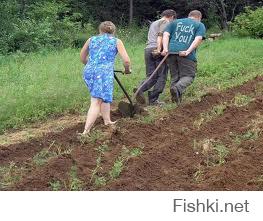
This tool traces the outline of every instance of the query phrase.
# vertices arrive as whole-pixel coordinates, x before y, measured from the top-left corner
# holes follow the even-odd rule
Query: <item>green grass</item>
[[[228,149],[225,145],[221,144],[216,144],[214,147],[214,149],[216,152],[218,160],[218,165],[221,165],[225,163],[225,159],[229,153],[229,151]]]
[[[245,95],[241,95],[243,94],[238,93],[234,98],[232,101],[232,102],[234,105],[234,106],[238,107],[242,107],[247,105],[254,100],[252,97]]]
[[[38,166],[42,166],[47,163],[50,159],[62,156],[70,155],[72,151],[72,149],[70,148],[66,149],[62,149],[62,147],[58,145],[54,147],[54,150],[51,150],[51,148],[55,143],[55,141],[53,141],[49,147],[43,149],[39,152],[33,157],[33,163]]]
[[[48,149],[44,149],[42,150],[33,157],[33,162],[38,166],[42,166],[52,158],[56,157],[57,156],[55,152],[51,151]]]
[[[75,166],[72,166],[69,174],[70,176],[70,182],[69,189],[72,191],[81,191],[83,188],[84,183],[78,178],[77,170],[77,166],[73,165]]]
[[[203,169],[201,165],[200,164],[197,168],[197,170],[194,174],[193,177],[195,182],[199,183],[200,182],[203,180],[204,173]]]
[[[201,126],[205,123],[206,123],[223,114],[227,107],[225,103],[223,103],[212,107],[212,109],[208,111],[210,112],[201,113],[198,119],[194,121],[193,125],[195,125],[193,126],[199,130]]]
[[[20,180],[22,176],[26,169],[26,168],[16,166],[14,162],[10,162],[10,164],[5,166],[0,166],[0,190],[3,190],[13,185]]]
[[[91,143],[95,144],[97,141],[104,138],[104,133],[103,135],[102,131],[98,130],[92,130],[89,134],[85,135],[79,134],[78,137],[79,140],[82,145],[86,144]]]
[[[49,182],[50,187],[52,191],[57,191],[61,190],[62,186],[61,187],[61,182],[59,180],[56,180]]]
[[[113,163],[112,167],[111,168],[107,173],[108,174],[102,172],[103,168],[102,162],[103,162],[102,158],[103,158],[105,153],[109,151],[111,149],[105,144],[101,145],[96,149],[98,152],[98,156],[96,160],[96,166],[92,171],[91,180],[90,178],[90,183],[94,184],[95,187],[100,187],[104,186],[110,181],[118,178],[125,167],[127,162],[130,158],[134,158],[139,157],[143,152],[144,145],[143,147],[143,145],[129,149],[126,147],[124,145],[119,154]]]
[[[129,150],[128,148],[124,147],[123,146],[122,151],[120,155],[120,156],[117,157],[110,171],[109,170],[109,174],[111,178],[111,179],[115,179],[119,177],[125,166],[125,163],[131,158],[135,157],[139,157],[142,153],[143,146],[141,147],[136,147]]]
[[[46,119],[52,116],[60,115],[66,113],[83,113],[87,111],[90,97],[82,78],[83,65],[79,61],[79,49],[66,49],[62,51],[49,51],[43,50],[42,52],[27,54],[18,53],[13,55],[0,57],[0,134],[9,128],[20,128],[24,126],[28,123]],[[204,43],[199,50],[198,75],[193,85],[187,89],[186,96],[187,101],[199,98],[211,88],[220,89],[225,89],[242,83],[258,75],[263,75],[263,70],[262,66],[263,58],[263,44],[262,40],[250,39],[241,39],[228,37],[218,41]],[[144,77],[145,73],[144,58],[144,39],[137,39],[145,36],[142,32],[138,38],[127,32],[124,42],[132,61],[132,66],[133,74],[126,76],[118,76],[131,95],[133,87],[137,86]],[[114,93],[115,99],[118,100],[125,96],[116,84]],[[116,69],[122,69],[122,63],[118,57],[116,64]],[[169,98],[169,93],[167,89],[161,98]]]

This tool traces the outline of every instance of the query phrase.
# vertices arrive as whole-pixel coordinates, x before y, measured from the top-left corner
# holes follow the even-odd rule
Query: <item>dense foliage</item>
[[[252,36],[254,37],[263,38],[263,7],[262,7],[260,8],[259,8],[254,11],[249,8],[247,8],[245,12],[237,16],[236,17],[233,24],[233,31],[242,36]]]
[[[42,48],[55,47],[68,47],[73,45],[74,39],[75,40],[80,29],[80,25],[77,21],[80,15],[76,13],[71,14],[67,14],[68,10],[69,10],[67,5],[61,2],[40,0],[30,4],[30,0],[26,2],[29,4],[21,3],[26,1],[4,0],[0,6],[1,13],[0,16],[0,26],[1,30],[0,43],[0,53],[4,54],[16,51],[28,52],[37,50]]]
[[[148,25],[150,21],[157,18],[162,11],[168,8],[175,9],[179,17],[185,17],[191,9],[200,9],[204,16],[204,21],[207,27],[218,26],[222,28],[228,28],[228,21],[232,21],[235,16],[244,10],[245,6],[257,7],[262,5],[262,1],[254,0],[158,0],[160,1],[151,0],[77,0],[1,0],[0,9],[0,54],[8,54],[16,51],[29,52],[38,50],[42,48],[63,48],[82,45],[87,36],[95,33],[97,24],[104,20],[111,20],[120,26],[126,26],[131,20],[134,25],[144,26]]]

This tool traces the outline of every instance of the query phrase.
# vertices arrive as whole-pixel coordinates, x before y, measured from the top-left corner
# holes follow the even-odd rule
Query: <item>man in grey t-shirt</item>
[[[150,27],[148,34],[148,39],[146,44],[145,53],[146,76],[148,79],[161,61],[163,57],[159,54],[162,50],[162,36],[164,31],[166,27],[169,22],[174,20],[176,16],[176,12],[170,9],[166,10],[161,14],[162,18],[158,20],[153,22]],[[156,75],[144,86],[140,90],[136,97],[137,102],[144,104],[146,103],[143,93],[148,90],[148,97],[150,105],[160,104],[158,100],[159,96],[163,91],[165,86],[167,77],[168,69],[167,65],[164,63],[161,67]],[[153,90],[149,91],[152,88],[153,86]]]

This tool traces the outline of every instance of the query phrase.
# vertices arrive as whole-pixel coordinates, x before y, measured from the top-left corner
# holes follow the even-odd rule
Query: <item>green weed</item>
[[[92,182],[97,176],[98,171],[102,169],[101,164],[101,162],[102,154],[100,153],[96,160],[96,167],[93,169],[90,181],[91,184]]]
[[[118,156],[114,163],[114,164],[109,172],[109,173],[111,179],[115,179],[120,176],[121,173],[124,168],[126,162],[131,158],[140,156],[142,153],[142,151],[143,147],[136,147],[129,150],[128,148],[124,146],[122,149],[122,151],[119,157]]]
[[[62,156],[71,155],[72,149],[73,148],[68,148],[63,150],[61,146],[57,146],[54,152],[55,152],[57,156]]]
[[[263,82],[259,82],[255,87],[255,92],[257,96],[263,95]]]
[[[216,144],[214,147],[215,152],[216,150],[218,165],[221,165],[225,163],[225,159],[229,153],[229,151],[227,147],[225,145],[221,144]]]
[[[112,167],[111,167],[110,171],[108,171],[107,175],[103,176],[100,172],[101,169],[102,171],[102,166],[101,161],[102,163],[102,158],[105,152],[109,151],[109,147],[108,146],[104,144],[95,149],[99,152],[99,154],[96,160],[96,167],[93,169],[90,181],[90,183],[94,182],[95,186],[98,187],[104,186],[106,185],[108,181],[118,178],[123,170],[125,166],[125,164],[129,159],[134,157],[138,157],[142,154],[143,146],[137,147],[129,149],[127,147],[123,146],[121,152],[114,162]]]
[[[60,181],[59,180],[55,180],[50,182],[49,183],[50,187],[52,191],[57,191],[61,190],[62,186]]]
[[[261,175],[256,179],[257,181],[258,182],[262,184],[263,184],[263,175]]]
[[[118,158],[114,163],[114,164],[112,168],[109,172],[110,177],[112,178],[110,179],[116,179],[118,176],[119,178],[119,176],[123,169],[124,165],[124,161],[126,160],[122,158]]]
[[[0,190],[3,190],[13,185],[20,180],[22,176],[26,169],[22,167],[20,167],[20,168],[15,165],[15,163],[11,162],[9,165],[5,166],[0,166]]]
[[[201,126],[205,123],[206,123],[219,116],[222,115],[227,107],[228,106],[224,103],[225,104],[220,104],[213,107],[212,108],[211,110],[205,113],[201,113],[198,119],[194,121],[193,126],[199,130],[200,130]]]
[[[142,152],[142,148],[136,147],[137,148],[132,148],[130,151],[130,157],[137,157],[141,155],[143,151]]]
[[[196,183],[197,182],[198,183],[202,181],[203,179],[204,173],[203,169],[201,165],[200,164],[197,168],[197,171],[194,173],[193,177]]]
[[[89,134],[85,135],[80,135],[78,138],[82,145],[83,143],[83,145],[86,144],[90,143],[94,144],[99,140],[103,139],[104,135],[103,135],[102,131],[98,130],[92,130]]]
[[[219,141],[217,141],[213,139],[205,139],[199,142],[195,140],[194,141],[193,149],[199,153],[202,153],[206,158],[206,165],[209,166],[219,166],[225,163],[225,160],[229,153],[230,152],[228,148]]]
[[[108,145],[107,144],[103,144],[101,145],[97,148],[96,149],[99,153],[104,154],[104,153],[109,151],[110,149]]]
[[[90,181],[91,184],[94,181],[95,186],[97,187],[106,185],[107,181],[107,178],[103,176],[100,176],[98,175],[100,170],[102,170],[101,162],[102,160],[103,155],[110,150],[109,146],[107,144],[103,144],[96,148],[99,154],[96,160],[96,167],[93,169]]]
[[[78,178],[77,171],[77,166],[72,166],[70,172],[70,190],[73,191],[78,191],[82,190],[84,185],[83,181],[82,181]]]
[[[249,96],[240,94],[239,92],[233,99],[231,103],[235,106],[238,107],[242,107],[248,105],[251,101],[255,100]]]
[[[235,144],[238,145],[242,143],[242,141],[251,140],[257,140],[262,133],[263,131],[263,115],[259,114],[261,113],[256,113],[256,117],[252,120],[251,121],[246,127],[247,127],[247,131],[242,134],[235,134],[231,132],[230,133],[229,135],[232,139]]]
[[[107,183],[107,179],[103,176],[95,176],[95,181],[94,182],[96,187],[98,187],[105,186]]]
[[[250,182],[259,186],[259,189],[260,187],[262,191],[263,185],[263,175],[261,175],[251,180],[253,182]]]
[[[33,161],[37,166],[41,166],[45,164],[47,162],[52,158],[56,157],[58,155],[55,152],[51,151],[48,149],[43,149],[33,157]]]

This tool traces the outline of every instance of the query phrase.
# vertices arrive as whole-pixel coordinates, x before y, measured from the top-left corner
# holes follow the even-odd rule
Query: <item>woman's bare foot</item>
[[[85,129],[84,130],[82,134],[83,135],[87,135],[91,132],[89,130]]]
[[[117,121],[107,121],[109,122],[104,122],[105,127],[106,126],[108,125],[112,125],[116,124]]]

